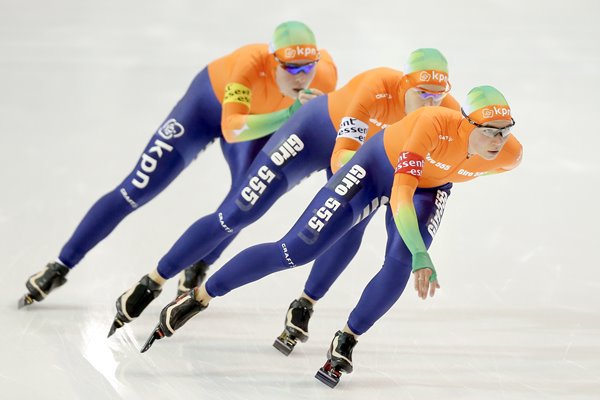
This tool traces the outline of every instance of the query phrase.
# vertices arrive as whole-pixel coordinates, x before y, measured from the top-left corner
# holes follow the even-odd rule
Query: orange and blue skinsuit
[[[388,68],[378,68],[359,74],[339,90],[312,100],[295,113],[269,140],[248,169],[245,180],[234,195],[227,198],[214,213],[201,218],[192,224],[158,263],[158,273],[165,278],[170,278],[199,259],[210,266],[240,230],[258,219],[284,194],[313,172],[326,169],[339,154],[353,153],[369,138],[384,127],[405,117],[405,92],[410,86],[402,72]],[[315,266],[304,290],[314,299],[320,299],[358,251],[368,218],[315,262]],[[450,96],[446,96],[441,105],[459,110],[459,104]]]
[[[442,107],[424,107],[412,113],[383,132],[374,136],[359,149],[352,159],[337,172],[318,193],[288,233],[276,242],[257,245],[243,251],[227,263],[206,282],[206,289],[211,296],[223,296],[231,290],[272,273],[311,262],[335,243],[392,196],[391,204],[386,213],[386,226],[388,238],[383,266],[366,287],[357,305],[350,315],[348,325],[355,334],[363,334],[395,303],[403,291],[415,264],[429,268],[427,250],[440,224],[452,183],[469,181],[479,176],[510,170],[520,163],[522,148],[520,143],[511,135],[495,160],[485,160],[477,155],[469,155],[469,137],[474,127],[463,118],[460,112]]]
[[[227,142],[232,143],[254,140],[271,134],[281,127],[300,106],[299,101],[282,95],[275,79],[275,71],[278,63],[268,49],[268,45],[259,44],[246,46],[227,56],[212,62],[208,65],[208,69],[211,85],[217,98],[222,105],[221,120],[221,127],[223,136]],[[337,78],[337,70],[328,52],[321,49],[316,75],[310,86],[320,90],[325,93],[329,93],[335,89]]]
[[[107,236],[129,214],[151,200],[171,183],[196,157],[212,141],[219,138],[223,154],[229,166],[233,188],[245,177],[244,173],[262,147],[268,140],[268,136],[279,128],[298,107],[294,100],[281,94],[275,80],[276,61],[267,44],[257,44],[245,46],[220,59],[213,61],[196,76],[185,94],[152,137],[132,171],[116,188],[97,201],[88,212],[60,253],[59,260],[69,268],[73,267],[97,244]],[[330,56],[325,50],[321,50],[316,74],[311,86],[327,93],[335,89],[337,78],[336,68]],[[207,188],[198,187],[192,189],[208,192]]]

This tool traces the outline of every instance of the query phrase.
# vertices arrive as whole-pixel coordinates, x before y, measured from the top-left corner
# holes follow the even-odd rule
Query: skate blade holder
[[[161,330],[159,325],[157,325],[157,326],[146,342],[141,350],[141,354],[145,352],[151,347],[155,340],[159,340],[163,338],[165,335],[162,330]]]
[[[122,321],[117,317],[115,317],[108,334],[107,338],[110,338],[116,331],[118,329],[124,326],[124,322]]]
[[[285,331],[278,337],[277,337],[273,343],[273,347],[274,347],[283,354],[287,357],[292,352],[294,348],[297,343],[297,339],[289,334]]]
[[[21,297],[18,301],[17,305],[18,309],[20,309],[30,305],[33,304],[34,300],[29,294],[25,294],[25,295]]]
[[[316,379],[333,389],[339,382],[341,376],[341,372],[335,369],[330,366],[329,361],[326,365],[318,370],[315,376]]]

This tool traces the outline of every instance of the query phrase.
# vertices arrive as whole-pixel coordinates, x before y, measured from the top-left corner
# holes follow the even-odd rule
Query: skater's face
[[[405,95],[405,114],[408,114],[424,106],[439,106],[444,98],[447,94],[446,88],[442,86],[436,85],[425,84],[407,89]]]
[[[282,94],[297,100],[299,94],[302,90],[307,89],[315,76],[316,72],[317,61],[306,59],[296,61],[292,64],[279,62],[275,73],[276,82]]]
[[[469,153],[478,155],[487,160],[491,160],[495,159],[510,136],[510,127],[514,125],[514,121],[499,120],[497,121],[490,121],[480,126],[476,126],[472,131],[469,137]]]

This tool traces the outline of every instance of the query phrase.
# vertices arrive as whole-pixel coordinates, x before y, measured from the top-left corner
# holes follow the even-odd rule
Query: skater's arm
[[[373,112],[377,98],[377,94],[383,90],[380,86],[380,80],[376,75],[365,81],[354,95],[352,100],[347,107],[340,122],[338,129],[336,142],[330,162],[331,168],[334,174],[338,170],[350,160],[367,139],[369,128],[369,121]]]
[[[390,199],[390,204],[395,224],[403,241],[412,254],[412,269],[414,273],[418,273],[418,278],[427,277],[428,282],[433,282],[433,292],[437,284],[437,274],[420,232],[418,219],[414,205],[413,198],[425,165],[425,158],[435,147],[437,134],[433,123],[429,119],[420,118],[417,122],[400,127],[407,130],[408,139],[398,157]],[[427,287],[423,292],[420,286],[418,294],[422,297],[427,295]],[[420,271],[425,269],[429,271]]]
[[[250,108],[251,90],[243,85],[235,83],[230,83],[226,89],[223,105],[222,130],[225,140],[230,143],[241,142],[253,140],[267,136],[271,134],[281,127],[302,105],[300,100],[296,100],[291,106],[285,109],[265,114],[249,114]],[[228,92],[232,93],[232,97],[227,98]]]
[[[356,140],[347,137],[339,136],[339,130],[338,132],[338,137],[335,143],[331,158],[331,163],[330,165],[333,173],[335,173],[353,157],[357,150],[361,147],[362,143]],[[362,123],[362,121],[356,120],[357,123]],[[346,119],[351,117],[345,117]],[[365,135],[366,137],[366,130]]]
[[[413,262],[412,264],[413,272],[423,268],[431,269],[433,273],[432,280],[435,280],[435,269],[431,260],[427,252],[427,248],[420,233],[418,221],[413,201],[413,197],[418,183],[418,178],[413,175],[402,173],[397,173],[394,178],[390,202],[394,219],[395,225],[405,244],[413,256]]]
[[[259,84],[265,85],[264,79],[268,79],[265,75],[264,68],[272,68],[266,62],[264,58],[250,50],[245,53],[241,53],[228,78],[224,93],[222,104],[221,129],[225,140],[230,143],[254,140],[271,134],[279,128],[301,105],[299,101],[284,109],[268,113],[258,114],[250,114],[252,102],[259,102],[264,99],[253,99],[253,88]]]
[[[437,274],[422,237],[420,233],[418,220],[414,206],[413,198],[417,183],[417,179],[409,175],[397,174],[394,180],[390,202],[396,226],[404,242],[412,255],[412,270],[414,275],[414,287],[420,298],[425,299],[428,293],[433,298],[436,289],[440,287],[437,278]]]
[[[317,66],[317,72],[309,90],[303,91],[290,107],[269,113],[257,114],[250,114],[252,100],[252,84],[265,79],[264,74],[264,65],[250,56],[239,62],[234,69],[225,90],[221,123],[223,135],[226,141],[230,143],[240,142],[253,140],[270,135],[278,129],[304,104],[315,97],[334,90],[337,82],[337,70],[329,54],[324,50]]]

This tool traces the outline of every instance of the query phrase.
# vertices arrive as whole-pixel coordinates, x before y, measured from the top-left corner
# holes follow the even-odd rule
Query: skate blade
[[[157,325],[157,326],[153,332],[147,340],[145,344],[141,350],[141,354],[145,352],[151,347],[155,340],[159,340],[163,338],[165,336],[159,325]]]
[[[33,304],[34,300],[29,294],[27,294],[25,295],[19,299],[17,305],[18,309],[21,309],[32,304]]]
[[[315,376],[316,379],[333,389],[339,382],[341,374],[335,370],[331,370],[327,371],[322,366],[317,372]]]
[[[291,343],[288,341],[279,337],[274,340],[273,347],[275,348],[279,351],[286,356],[290,356],[289,355],[293,350],[296,343]]]
[[[110,338],[116,331],[118,329],[124,326],[124,324],[120,319],[116,318],[115,318],[107,336],[107,338]]]

